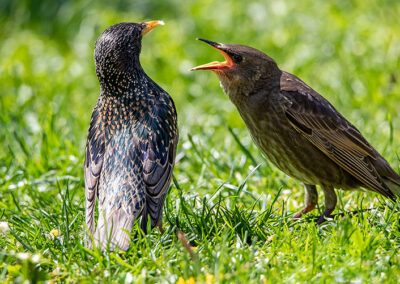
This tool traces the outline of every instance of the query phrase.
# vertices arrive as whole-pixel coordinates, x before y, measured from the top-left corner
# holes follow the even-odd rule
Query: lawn
[[[400,172],[400,4],[398,0],[319,1],[184,1],[178,0],[156,1],[51,1],[6,1],[0,1],[0,247],[0,282],[17,282],[47,280],[51,282],[172,283],[333,283],[397,283],[400,277],[400,206],[373,193],[360,191],[348,192],[338,191],[339,200],[334,219],[319,227],[314,226],[316,219],[323,211],[323,194],[320,190],[319,208],[297,222],[290,217],[303,206],[304,191],[301,183],[286,176],[265,159],[252,141],[240,116],[220,87],[216,76],[211,72],[189,72],[191,67],[223,58],[215,51],[194,38],[199,37],[221,42],[251,45],[273,57],[281,68],[298,76],[333,103],[338,110],[353,123],[396,170]],[[99,95],[99,88],[94,69],[93,52],[96,39],[105,28],[117,22],[153,20],[164,20],[167,25],[157,28],[144,38],[141,61],[146,73],[174,97],[178,113],[180,135],[174,176],[164,210],[164,235],[155,229],[147,237],[140,233],[139,224],[134,227],[130,249],[126,252],[102,252],[85,249],[83,160],[84,150],[91,112]],[[192,247],[193,258],[178,237],[181,230]]]

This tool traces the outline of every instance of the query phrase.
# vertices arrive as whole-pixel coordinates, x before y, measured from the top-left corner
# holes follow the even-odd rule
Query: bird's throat
[[[241,104],[249,95],[250,93],[251,87],[249,83],[244,84],[243,81],[238,78],[235,78],[235,76],[230,74],[228,74],[221,72],[216,73],[218,76],[220,81],[220,85],[222,88],[225,94],[227,94],[232,102],[237,106]]]

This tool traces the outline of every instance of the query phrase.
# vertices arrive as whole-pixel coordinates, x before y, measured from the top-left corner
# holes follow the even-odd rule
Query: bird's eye
[[[234,61],[237,63],[241,62],[242,60],[242,56],[237,54],[236,53],[233,57]]]

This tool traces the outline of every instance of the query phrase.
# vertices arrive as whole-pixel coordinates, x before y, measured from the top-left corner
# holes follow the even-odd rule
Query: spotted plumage
[[[400,193],[400,177],[387,162],[367,141],[358,130],[337,111],[329,102],[297,77],[279,69],[275,61],[260,51],[247,46],[222,44],[202,39],[225,56],[226,62],[214,62],[193,68],[193,70],[212,70],[217,74],[224,90],[236,106],[256,144],[270,161],[284,172],[304,183],[306,192],[306,207],[294,217],[298,218],[316,207],[318,195],[315,185],[321,185],[325,195],[325,211],[318,221],[320,225],[332,212],[338,202],[334,188],[349,190],[362,186],[394,200]]]
[[[100,96],[94,109],[88,133],[85,164],[86,210],[86,224],[97,245],[103,248],[109,246],[112,250],[117,246],[123,250],[128,250],[130,237],[126,232],[131,232],[135,219],[142,217],[142,229],[146,234],[148,216],[150,216],[151,227],[162,226],[162,208],[170,184],[178,139],[177,116],[173,101],[167,93],[146,75],[139,62],[142,36],[160,22],[153,21],[142,23],[122,23],[114,25],[105,30],[96,42],[95,53],[96,72],[100,85]],[[94,212],[96,199],[98,199],[98,217],[97,226],[95,231]]]

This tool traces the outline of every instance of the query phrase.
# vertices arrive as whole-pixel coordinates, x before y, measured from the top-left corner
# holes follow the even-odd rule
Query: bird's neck
[[[232,102],[236,105],[240,105],[243,100],[244,100],[248,97],[251,86],[247,84],[245,85],[235,84],[235,81],[231,80],[225,80],[225,78],[220,78],[220,84],[223,89],[223,90],[229,97]]]
[[[133,68],[128,68],[122,71],[116,71],[119,69],[112,69],[115,71],[109,72],[98,73],[99,84],[100,82],[101,93],[103,96],[120,97],[134,97],[136,93],[144,92],[145,90],[152,81],[151,80],[144,71],[140,65]]]
[[[157,96],[157,91],[154,86],[155,83],[144,76],[140,78],[143,83],[139,84],[133,83],[130,89],[124,90],[121,89],[114,92],[108,90],[102,89],[99,100],[99,104],[101,111],[102,123],[105,134],[106,141],[110,141],[113,136],[130,127],[135,124],[134,121],[142,121],[148,116],[151,111],[154,104],[154,101]]]
[[[237,79],[229,77],[223,75],[219,75],[220,83],[224,91],[229,97],[232,102],[238,107],[246,103],[246,102],[252,95],[257,94],[262,90],[263,91],[270,89],[279,89],[279,79],[281,75],[281,71],[276,73],[264,74],[261,73],[253,78],[249,80]]]

